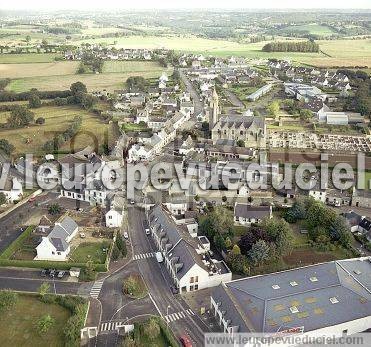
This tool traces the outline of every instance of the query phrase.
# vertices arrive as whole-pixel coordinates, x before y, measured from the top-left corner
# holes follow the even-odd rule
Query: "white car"
[[[158,262],[158,263],[162,263],[163,261],[163,257],[161,252],[157,252],[155,253],[156,259]]]
[[[128,239],[129,237],[127,232],[124,232],[123,235],[125,239]]]

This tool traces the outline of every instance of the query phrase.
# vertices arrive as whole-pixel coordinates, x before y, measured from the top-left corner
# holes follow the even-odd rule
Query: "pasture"
[[[51,62],[55,61],[55,58],[61,55],[54,53],[33,53],[25,54],[27,53],[24,53],[20,54],[0,54],[0,64],[10,64],[31,63],[44,63]]]
[[[0,128],[0,139],[5,139],[15,146],[17,154],[28,153],[39,154],[42,150],[44,143],[53,138],[56,132],[63,132],[69,125],[75,116],[82,116],[81,133],[75,137],[75,141],[73,145],[68,141],[62,146],[61,150],[67,150],[72,152],[90,145],[94,146],[94,140],[98,141],[97,142],[100,149],[103,144],[106,137],[111,145],[114,141],[114,137],[113,126],[109,124],[105,124],[99,117],[88,111],[82,109],[76,106],[65,106],[63,107],[49,106],[32,110],[35,114],[35,120],[39,117],[45,118],[45,124],[41,125],[31,125],[27,127],[19,129]],[[9,112],[2,112],[0,115],[0,123],[4,124],[9,116]]]

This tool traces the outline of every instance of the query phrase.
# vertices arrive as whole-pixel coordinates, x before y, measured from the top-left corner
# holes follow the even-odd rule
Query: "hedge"
[[[157,320],[159,325],[160,325],[161,331],[162,334],[167,341],[169,346],[174,347],[180,346],[179,345],[179,344],[175,338],[174,335],[168,327],[167,327],[162,319],[158,317],[156,320]]]
[[[19,237],[15,240],[1,253],[0,258],[1,259],[8,259],[20,248],[23,243],[31,234],[34,228],[34,226],[28,226]]]

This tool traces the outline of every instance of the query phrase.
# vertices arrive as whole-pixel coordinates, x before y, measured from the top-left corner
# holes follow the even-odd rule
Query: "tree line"
[[[263,46],[262,51],[267,52],[313,52],[318,53],[319,51],[319,45],[316,43],[312,41],[306,41],[294,42],[288,41],[286,42],[270,42]]]

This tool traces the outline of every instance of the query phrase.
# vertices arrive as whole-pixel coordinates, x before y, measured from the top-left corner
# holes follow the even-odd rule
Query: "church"
[[[260,148],[266,148],[266,135],[267,133],[265,121],[264,117],[258,117],[253,115],[252,111],[248,110],[241,115],[220,115],[219,106],[219,98],[214,88],[214,91],[210,102],[209,121],[212,139],[214,144],[219,143],[223,140],[233,141],[236,143],[243,140],[245,147]]]

